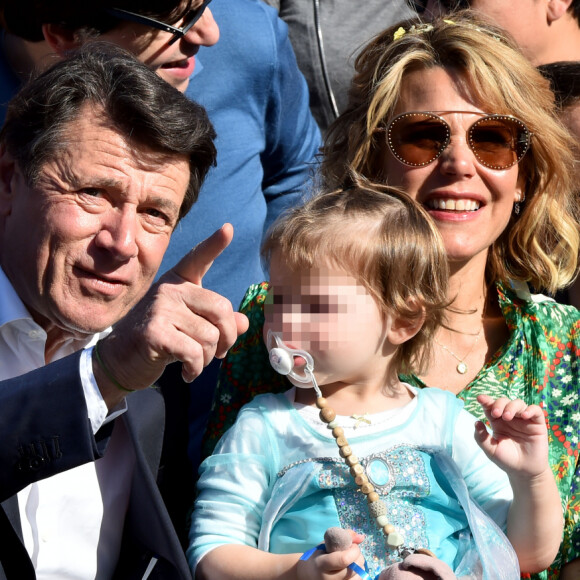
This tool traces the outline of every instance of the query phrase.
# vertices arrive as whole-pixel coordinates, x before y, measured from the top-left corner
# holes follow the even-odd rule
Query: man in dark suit
[[[152,386],[169,362],[182,361],[184,379],[192,381],[214,356],[222,357],[248,323],[224,298],[201,287],[202,277],[232,238],[232,227],[226,224],[150,288],[174,228],[194,203],[207,170],[215,162],[214,131],[204,111],[123,50],[94,43],[29,83],[12,101],[0,137],[0,475],[0,578],[23,580],[30,578],[190,578],[188,566],[155,482],[164,436],[163,399]]]

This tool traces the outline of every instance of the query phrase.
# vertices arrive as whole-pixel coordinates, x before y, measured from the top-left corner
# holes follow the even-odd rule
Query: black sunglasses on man
[[[121,20],[125,20],[141,24],[160,30],[171,33],[173,37],[169,42],[170,45],[184,37],[187,33],[197,22],[201,17],[206,8],[212,0],[204,0],[200,6],[187,12],[183,19],[183,25],[179,28],[140,14],[117,8],[111,8],[106,10],[107,13]]]

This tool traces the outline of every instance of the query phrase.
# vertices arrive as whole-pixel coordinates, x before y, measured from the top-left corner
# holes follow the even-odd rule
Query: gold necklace
[[[461,358],[456,355],[453,351],[443,344],[434,336],[434,341],[442,348],[454,357],[458,362],[456,369],[457,372],[462,375],[467,373],[468,367],[465,360],[473,351],[478,342],[483,330],[483,324],[479,331],[473,344],[467,353]]]

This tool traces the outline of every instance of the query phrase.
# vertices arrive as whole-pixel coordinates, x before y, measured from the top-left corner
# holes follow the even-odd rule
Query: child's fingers
[[[481,394],[477,396],[477,400],[480,404],[481,406],[485,408],[491,405],[495,400],[494,398],[489,395],[483,394]]]
[[[512,401],[506,397],[502,397],[497,399],[494,399],[488,395],[480,395],[476,398],[484,410],[486,415],[489,419],[495,419],[501,417],[504,412],[506,408]]]
[[[352,542],[353,540],[353,544],[361,544],[364,540],[366,535],[358,533],[351,530],[353,537]]]
[[[521,414],[527,407],[526,403],[520,399],[519,399],[509,401],[504,405],[501,414],[497,416],[503,418],[503,420],[508,421]]]
[[[330,553],[324,553],[318,556],[319,560],[318,563],[320,571],[324,573],[331,573],[346,570],[351,563],[356,562],[360,564],[360,562],[364,562],[359,548],[357,544],[353,544],[350,548]]]
[[[520,417],[527,419],[537,416],[538,410],[535,405],[528,406],[523,400],[519,399],[510,400],[504,396],[495,400],[491,397],[487,395],[479,395],[477,398],[485,412],[487,417],[491,420],[501,418],[502,420],[509,421],[516,417]]]
[[[483,448],[484,445],[488,445],[486,446],[489,447],[489,441],[492,436],[487,429],[485,425],[482,421],[477,421],[475,424],[475,431],[474,436],[478,444]]]
[[[520,414],[520,418],[537,423],[544,423],[545,421],[544,417],[544,413],[541,407],[537,405],[528,405]]]
[[[495,453],[497,448],[497,441],[493,440],[493,435],[488,431],[484,423],[478,420],[475,424],[475,428],[474,437],[477,443],[489,459],[493,459]]]

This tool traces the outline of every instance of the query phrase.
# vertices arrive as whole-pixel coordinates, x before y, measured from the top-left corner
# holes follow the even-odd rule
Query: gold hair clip
[[[428,23],[421,23],[423,24],[413,25],[407,30],[400,26],[393,34],[393,41],[396,41],[403,37],[406,33],[413,34],[420,34],[430,32],[434,28],[432,24]],[[467,22],[465,22],[460,25],[470,28],[479,32],[489,34],[488,32],[474,25]],[[443,22],[448,25],[457,26],[455,21],[448,19],[443,19]],[[500,39],[498,36],[491,34],[494,39],[499,41]]]
[[[433,30],[433,25],[429,23],[423,23],[425,24],[412,25],[407,31],[403,27],[399,27],[395,32],[393,36],[393,40],[395,41],[399,39],[407,33],[412,34],[418,34],[428,32]]]
[[[404,28],[403,27],[399,27],[395,32],[393,36],[393,40],[396,41],[400,39],[406,32]]]

